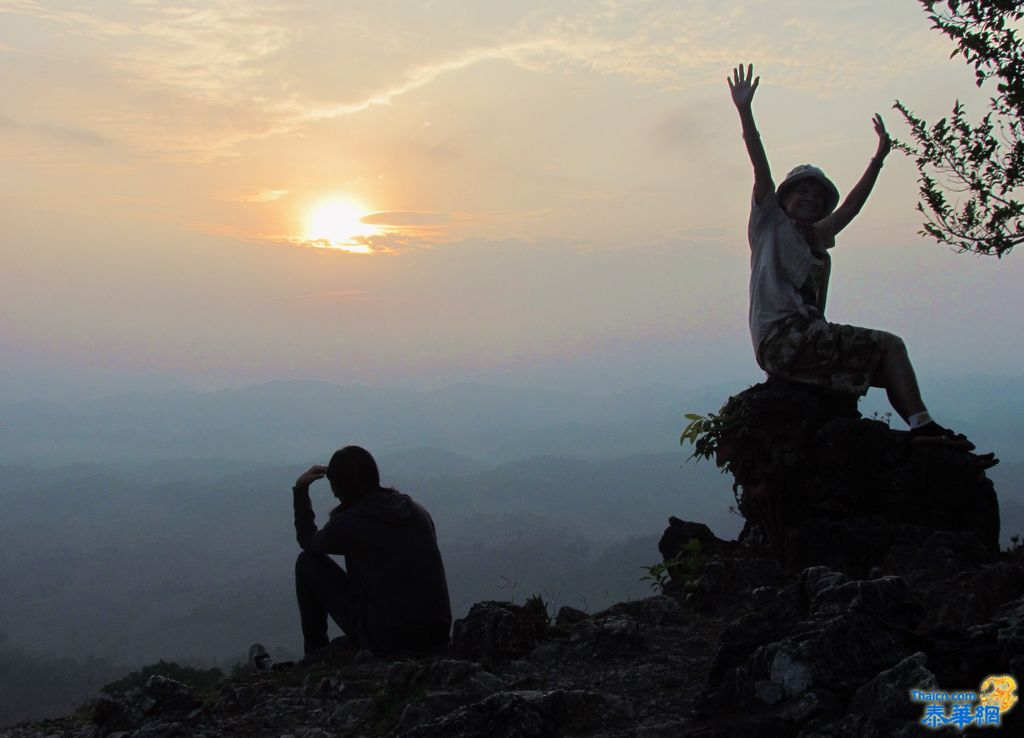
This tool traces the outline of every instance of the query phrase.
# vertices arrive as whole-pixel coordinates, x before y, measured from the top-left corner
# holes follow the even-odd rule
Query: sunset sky
[[[871,115],[880,111],[897,137],[907,132],[890,105],[898,98],[929,119],[946,114],[957,96],[982,111],[971,73],[913,0],[683,2],[334,0],[79,3],[51,0],[0,0],[0,249],[0,399],[79,396],[130,389],[231,387],[278,378],[436,386],[467,381],[614,388],[655,382],[682,385],[758,379],[746,326],[748,255],[745,233],[751,174],[724,78],[738,61],[753,61],[762,79],[754,108],[777,180],[799,162],[819,163],[846,193],[875,151]],[[894,152],[865,211],[842,236],[834,256],[830,319],[889,329],[904,336],[923,374],[1018,374],[1024,342],[1021,258],[1015,253],[999,261],[955,254],[919,237],[914,167]]]

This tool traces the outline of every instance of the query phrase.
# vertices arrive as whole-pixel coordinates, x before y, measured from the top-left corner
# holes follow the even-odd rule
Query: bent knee
[[[306,579],[312,578],[316,579],[325,576],[337,576],[338,572],[344,573],[343,568],[326,554],[314,553],[304,550],[299,553],[296,559],[295,568],[296,577]]]
[[[317,566],[319,562],[317,560],[323,557],[303,550],[297,556],[295,564],[295,572],[297,576],[309,571]]]

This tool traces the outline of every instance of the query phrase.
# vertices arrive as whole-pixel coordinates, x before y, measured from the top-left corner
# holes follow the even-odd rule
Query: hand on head
[[[295,487],[309,487],[313,482],[325,477],[327,471],[327,467],[322,465],[314,465],[296,479]]]

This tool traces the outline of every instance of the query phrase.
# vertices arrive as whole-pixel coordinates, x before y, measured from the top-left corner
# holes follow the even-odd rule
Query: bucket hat
[[[806,179],[813,179],[825,187],[828,194],[828,198],[825,215],[831,213],[838,205],[840,198],[838,189],[819,167],[808,164],[803,164],[792,169],[778,186],[776,192],[780,198],[785,190],[797,182]]]

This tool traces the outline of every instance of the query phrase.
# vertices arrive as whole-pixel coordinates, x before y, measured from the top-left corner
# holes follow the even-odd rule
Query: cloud
[[[64,143],[70,143],[98,147],[105,147],[113,145],[113,141],[107,137],[95,131],[77,126],[54,123],[41,123],[35,122],[27,123],[5,116],[0,115],[0,128],[39,136]]]
[[[113,6],[120,18],[113,20],[95,12],[54,9],[34,0],[16,0],[0,4],[0,14],[15,15],[58,26],[58,34],[103,42],[103,56],[91,54],[89,42],[61,39],[62,54],[56,58],[66,63],[73,60],[101,67],[93,72],[94,94],[108,97],[94,103],[86,114],[103,124],[111,136],[162,158],[207,159],[233,154],[239,143],[292,131],[295,127],[267,112],[266,61],[289,46],[299,33],[299,27],[288,22],[289,6],[246,0],[210,0],[168,4],[137,2],[129,6]],[[21,56],[49,56],[53,36],[30,35],[17,43],[40,46]],[[77,63],[67,74],[68,99],[79,92],[69,78],[80,71]]]
[[[278,200],[289,194],[289,190],[277,189],[258,189],[230,195],[226,199],[237,202],[258,203],[265,203]]]
[[[401,79],[394,84],[359,100],[337,104],[312,104],[298,100],[289,101],[278,109],[294,113],[307,122],[336,118],[357,113],[379,105],[389,105],[398,97],[432,83],[443,75],[464,69],[484,61],[500,59],[513,61],[521,54],[532,47],[542,46],[544,42],[528,41],[490,47],[472,48],[438,61],[414,66],[404,73]]]
[[[369,214],[361,218],[361,222],[370,225],[406,227],[437,225],[449,222],[451,219],[449,215],[445,213],[418,211],[390,211],[388,212],[377,212]]]
[[[353,241],[366,247],[370,253],[379,254],[397,254],[417,250],[432,248],[437,244],[429,240],[413,234],[405,233],[392,233],[386,234],[362,237],[356,237]]]
[[[415,235],[400,233],[361,237],[354,237],[348,242],[335,242],[325,238],[313,239],[286,236],[251,234],[245,234],[235,231],[230,233],[222,229],[207,229],[212,232],[255,243],[270,244],[321,250],[340,254],[357,255],[392,255],[421,249],[434,248],[435,243]]]
[[[824,11],[821,17],[807,17],[808,3],[795,0],[748,2],[739,10],[731,4],[680,7],[673,3],[637,3],[608,1],[579,12],[561,13],[558,9],[525,15],[517,27],[502,34],[510,38],[490,45],[449,52],[446,58],[412,66],[394,83],[360,99],[341,103],[314,103],[299,95],[278,107],[304,123],[353,115],[379,105],[391,105],[398,97],[431,84],[444,76],[492,60],[506,61],[522,69],[542,73],[573,73],[583,71],[623,78],[669,90],[682,90],[718,84],[739,58],[755,58],[775,70],[777,83],[827,96],[860,91],[877,85],[897,73],[926,68],[928,55],[921,52],[936,47],[935,39],[912,37],[873,16],[861,13],[837,22]],[[871,53],[864,53],[864,37],[872,39]]]
[[[749,0],[743,4],[609,1],[594,3],[561,2],[459,13],[459,3],[440,1],[426,14],[418,3],[396,0],[386,16],[357,5],[309,2],[298,5],[274,0],[188,0],[169,4],[138,0],[128,5],[101,6],[94,12],[59,9],[34,0],[10,0],[0,5],[0,12],[58,26],[64,34],[103,41],[102,66],[120,76],[111,87],[109,105],[97,105],[91,115],[104,126],[104,134],[163,158],[201,160],[236,155],[244,142],[303,132],[310,124],[356,114],[391,103],[444,77],[487,62],[502,61],[527,71],[545,74],[599,74],[673,91],[720,84],[729,68],[741,58],[754,58],[772,74],[773,83],[830,95],[847,94],[875,86],[897,74],[924,67],[935,57],[920,51],[944,47],[937,34],[905,34],[906,26],[852,4],[810,3],[805,0]],[[333,64],[332,53],[352,74],[324,74],[323,64]],[[329,93],[323,77],[338,79],[337,92]],[[920,12],[915,8],[900,11],[904,20]]]
[[[95,37],[122,36],[131,35],[134,31],[130,24],[102,19],[88,13],[74,11],[53,9],[32,0],[9,0],[0,6],[0,13],[32,17],[41,20],[53,22],[68,27],[72,32]]]
[[[155,3],[134,3],[135,13],[126,13],[131,19],[114,20],[92,13],[54,9],[32,0],[15,0],[0,5],[0,13],[24,16],[61,25],[70,33],[120,43],[111,49],[114,65],[152,83],[185,90],[194,95],[222,100],[226,97],[245,97],[237,86],[260,75],[260,69],[253,63],[283,49],[298,34],[285,20],[286,8],[247,0],[220,0],[162,5]]]

